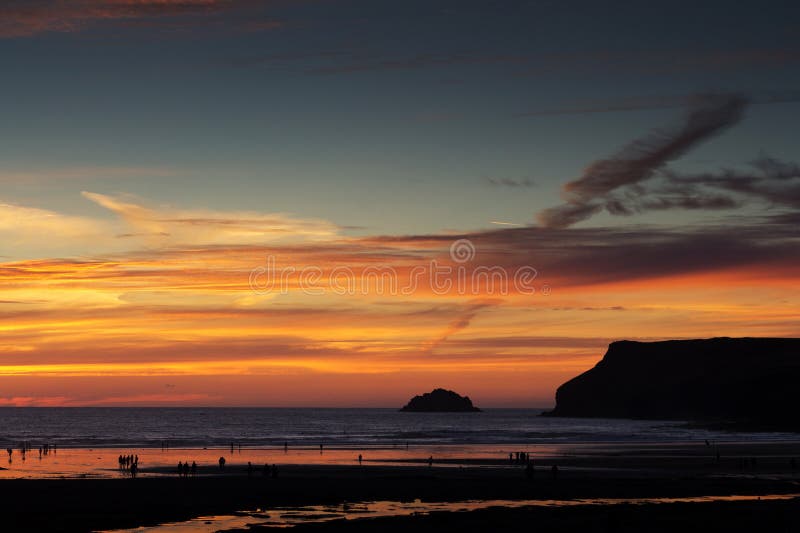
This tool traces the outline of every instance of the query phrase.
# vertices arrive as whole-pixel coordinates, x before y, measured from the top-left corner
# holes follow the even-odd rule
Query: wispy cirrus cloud
[[[444,331],[431,340],[427,341],[423,344],[423,350],[430,354],[440,345],[461,331],[469,327],[472,320],[484,309],[492,307],[501,303],[502,301],[498,299],[485,299],[467,304],[462,313],[455,319],[449,323]]]
[[[5,245],[21,244],[27,240],[46,236],[70,239],[75,238],[96,236],[101,233],[95,221],[88,217],[69,215],[50,210],[7,203],[0,203],[0,234],[2,234]]]
[[[318,219],[302,219],[283,213],[229,212],[195,209],[179,209],[171,207],[148,207],[136,199],[84,191],[83,196],[119,216],[135,232],[121,234],[127,236],[145,236],[174,245],[209,244],[235,244],[264,242],[270,240],[290,238],[303,238],[318,239],[329,238],[339,233],[341,228],[329,222]]]
[[[99,255],[129,250],[208,245],[234,245],[260,244],[284,241],[322,241],[339,236],[345,228],[322,219],[303,218],[286,213],[269,213],[254,211],[225,211],[206,209],[179,208],[172,206],[155,206],[129,195],[110,195],[85,191],[82,196],[114,214],[116,218],[105,218],[75,215],[53,210],[0,201],[0,235],[4,242],[3,255],[8,258],[30,258]]]

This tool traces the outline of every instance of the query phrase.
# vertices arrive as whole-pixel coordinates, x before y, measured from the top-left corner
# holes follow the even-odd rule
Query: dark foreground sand
[[[277,479],[246,475],[233,464],[226,475],[206,475],[185,479],[169,476],[132,479],[41,479],[0,480],[1,531],[85,531],[149,525],[195,517],[278,506],[382,500],[454,501],[472,499],[551,499],[673,497],[713,495],[759,495],[800,493],[800,484],[792,473],[771,468],[735,474],[715,465],[689,472],[663,470],[627,472],[623,470],[564,468],[555,480],[545,464],[530,481],[521,468],[386,466],[283,466]],[[672,531],[680,529],[712,531],[800,531],[798,500],[753,502],[594,506],[559,508],[493,509],[463,513],[435,513],[431,515],[303,525],[297,529],[329,531],[406,530],[411,527],[419,531],[527,531],[533,528],[540,531]]]
[[[674,503],[639,505],[619,505],[611,507],[586,506],[565,508],[488,509],[465,512],[435,513],[425,516],[377,518],[353,521],[340,520],[326,523],[302,525],[294,528],[294,532],[366,532],[379,531],[383,533],[404,532],[427,533],[451,531],[482,532],[504,531],[513,532],[665,532],[688,532],[701,531],[706,533],[749,532],[800,532],[800,500],[787,501],[765,501],[697,503]],[[246,531],[264,531],[269,528],[253,528]]]

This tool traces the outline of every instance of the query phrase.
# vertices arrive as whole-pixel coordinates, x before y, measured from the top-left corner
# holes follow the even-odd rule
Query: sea
[[[62,448],[160,448],[166,444],[172,448],[223,448],[231,445],[267,448],[289,446],[293,448],[316,448],[322,444],[327,448],[380,449],[415,446],[526,445],[548,445],[570,443],[659,443],[703,441],[797,441],[798,434],[733,432],[701,428],[679,421],[555,418],[541,416],[541,409],[489,409],[474,413],[418,413],[400,412],[395,409],[273,408],[44,408],[0,407],[0,449],[13,448],[27,440],[34,448],[47,444]]]

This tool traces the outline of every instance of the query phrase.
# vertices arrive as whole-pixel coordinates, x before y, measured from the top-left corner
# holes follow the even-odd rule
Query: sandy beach
[[[246,526],[248,530],[268,527],[280,513],[303,514],[306,506],[325,505],[325,520],[292,521],[294,528],[337,531],[343,528],[368,528],[376,521],[389,530],[407,528],[409,520],[424,530],[441,530],[444,522],[456,529],[481,531],[480,523],[499,524],[494,529],[522,530],[533,520],[545,525],[611,524],[613,530],[652,530],[664,515],[673,520],[709,520],[744,527],[737,515],[767,510],[776,521],[797,511],[800,477],[791,467],[791,459],[800,455],[800,444],[793,442],[757,443],[725,443],[712,446],[695,443],[626,446],[620,445],[575,446],[541,449],[534,457],[535,469],[531,480],[522,464],[512,464],[500,452],[463,454],[439,447],[432,468],[426,464],[428,450],[389,450],[364,452],[368,460],[359,466],[355,450],[298,450],[281,458],[281,450],[195,450],[141,450],[141,474],[134,480],[111,463],[123,450],[58,450],[62,464],[92,464],[92,457],[101,457],[88,474],[75,471],[64,477],[43,476],[0,480],[6,531],[105,531],[178,522],[152,531],[213,531],[215,526],[198,522],[179,524],[198,517],[240,516],[227,524]],[[347,507],[367,502],[411,502],[420,501],[420,513],[347,513]],[[183,478],[176,474],[177,457],[199,461],[197,475]],[[278,467],[278,477],[264,476],[255,459],[269,457]],[[471,502],[453,506],[425,507],[424,502]],[[229,457],[224,471],[212,460],[221,454]],[[479,502],[510,501],[483,508]],[[299,462],[301,458],[317,457],[317,462]],[[728,502],[713,497],[737,496]],[[248,473],[247,460],[255,464]]]

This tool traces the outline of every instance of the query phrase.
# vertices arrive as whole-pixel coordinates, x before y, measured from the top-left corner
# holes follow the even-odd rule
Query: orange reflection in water
[[[278,507],[233,515],[206,516],[182,522],[167,523],[155,526],[110,531],[106,533],[207,533],[245,528],[251,525],[287,528],[300,524],[344,519],[351,520],[366,518],[406,516],[442,512],[463,512],[490,508],[567,507],[590,505],[611,505],[630,504],[637,505],[667,503],[699,503],[765,500],[788,500],[798,498],[800,494],[768,494],[760,495],[700,496],[677,498],[607,498],[564,500],[472,500],[457,502],[424,502],[417,500],[413,502],[383,501],[352,503],[337,505],[316,505],[293,507]]]

